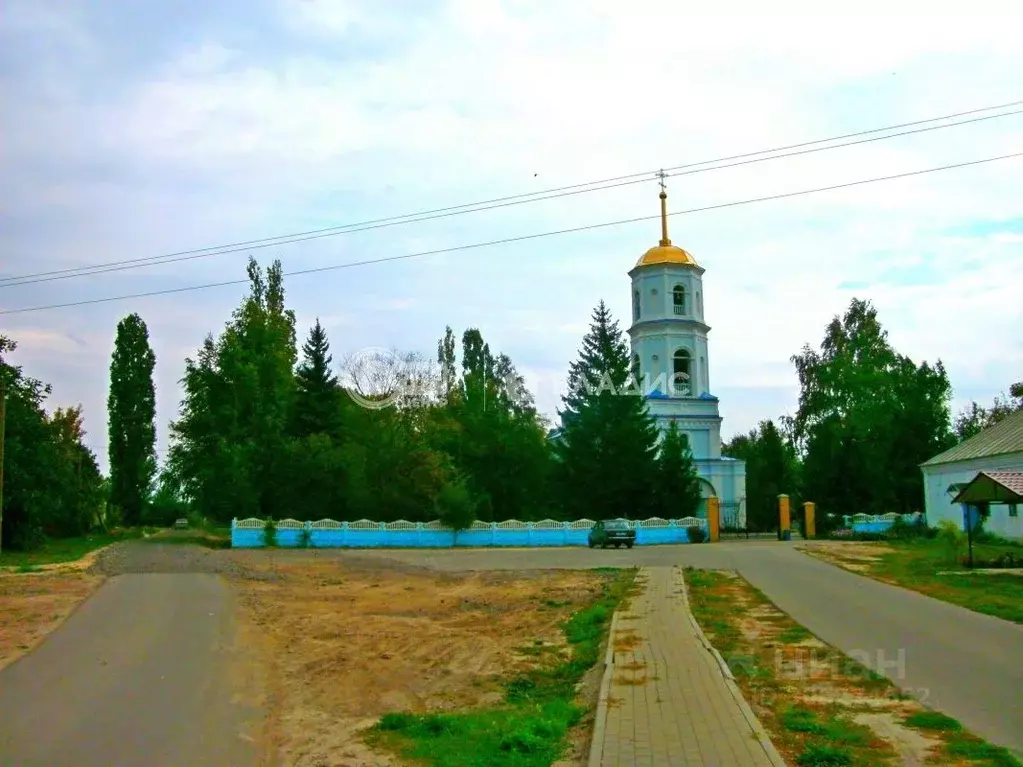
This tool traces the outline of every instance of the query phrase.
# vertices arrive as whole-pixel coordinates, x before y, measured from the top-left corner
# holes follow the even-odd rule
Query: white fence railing
[[[438,519],[424,523],[401,520],[385,523],[362,519],[350,522],[342,522],[326,519],[310,522],[302,522],[292,518],[273,522],[276,529],[301,529],[324,530],[336,529],[378,531],[442,530],[447,529]],[[561,521],[546,519],[533,522],[510,520],[499,522],[474,521],[468,530],[588,530],[596,523],[591,519],[583,519],[572,521]],[[707,523],[705,519],[694,517],[671,519],[655,517],[644,520],[628,520],[629,525],[634,529],[652,529],[700,527],[705,528]],[[263,530],[268,521],[251,517],[232,521],[232,528]]]

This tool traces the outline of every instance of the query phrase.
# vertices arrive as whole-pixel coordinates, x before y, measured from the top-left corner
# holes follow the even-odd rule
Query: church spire
[[[661,189],[660,195],[661,215],[661,227],[662,235],[659,245],[663,247],[671,246],[671,242],[668,236],[667,213],[666,201],[667,197],[665,181],[666,175],[662,168],[657,174]]]

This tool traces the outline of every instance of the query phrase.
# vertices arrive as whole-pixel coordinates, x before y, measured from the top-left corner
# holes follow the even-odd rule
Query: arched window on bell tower
[[[641,384],[641,363],[639,354],[634,354],[632,358],[631,372],[638,388]]]
[[[691,395],[691,377],[692,359],[690,353],[685,349],[678,349],[673,356],[673,365],[672,388],[674,395],[686,397]]]
[[[686,312],[685,308],[686,304],[686,295],[684,286],[677,284],[673,289],[673,310],[675,315],[684,315]]]
[[[638,321],[641,317],[640,298],[640,294],[638,290],[635,290],[633,296],[633,313],[634,321]]]

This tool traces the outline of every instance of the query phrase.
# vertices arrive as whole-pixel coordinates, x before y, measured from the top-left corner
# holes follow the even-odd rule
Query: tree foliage
[[[468,506],[485,518],[534,518],[550,506],[545,495],[549,463],[544,426],[509,357],[491,352],[478,328],[463,333],[461,367],[457,364],[454,333],[449,327],[440,343],[437,367],[413,353],[352,355],[335,372],[326,330],[316,321],[297,360],[294,315],[286,308],[279,262],[263,271],[253,262],[249,264],[250,292],[219,338],[208,337],[194,359],[187,360],[181,416],[173,424],[169,469],[186,497],[205,516],[223,522],[242,516],[428,521],[452,499],[468,493]]]
[[[854,298],[843,317],[835,317],[828,326],[819,351],[807,346],[793,358],[801,388],[798,411],[793,421],[793,436],[803,455],[803,487],[806,497],[833,514],[905,512],[923,509],[923,484],[919,464],[953,444],[949,408],[951,388],[942,362],[918,364],[894,351],[871,303]]]
[[[150,346],[148,328],[137,312],[123,318],[118,324],[111,362],[108,401],[108,458],[110,470],[110,502],[120,510],[125,524],[136,525],[141,523],[145,507],[149,502],[157,469],[155,446],[156,438],[156,407],[154,382],[155,354]]]
[[[687,435],[678,428],[677,423],[672,421],[660,442],[656,466],[656,475],[653,490],[657,516],[668,518],[679,518],[695,516],[701,501],[701,493],[698,473]]]
[[[801,498],[798,459],[793,443],[773,421],[765,420],[747,434],[738,435],[722,448],[724,454],[746,462],[746,526],[749,531],[764,532],[776,530],[779,522],[778,499],[779,494],[789,494],[793,508],[797,508]]]
[[[80,407],[57,408],[50,414],[44,409],[45,402],[51,391],[49,386],[25,374],[20,366],[13,365],[7,360],[17,345],[11,338],[0,335],[0,388],[6,391],[2,548],[32,548],[47,538],[78,535],[87,531],[101,512],[104,502],[103,484],[94,453],[83,442],[85,435]]]
[[[557,468],[564,509],[568,516],[601,519],[617,517],[642,518],[658,507],[653,490],[656,484],[657,430],[632,375],[627,344],[617,323],[602,300],[593,313],[590,329],[584,338],[578,359],[570,365],[568,394],[563,397],[564,408],[561,412],[561,440],[557,449]]]
[[[1010,386],[1009,393],[996,396],[990,408],[985,408],[973,401],[957,414],[954,425],[955,436],[960,442],[999,422],[1012,413],[1023,410],[1023,380]]]

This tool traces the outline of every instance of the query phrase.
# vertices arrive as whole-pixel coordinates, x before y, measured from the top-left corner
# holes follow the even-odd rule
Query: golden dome
[[[639,259],[636,266],[668,264],[698,266],[694,257],[687,251],[672,244],[668,236],[666,201],[667,197],[663,180],[665,176],[663,170],[659,175],[661,179],[661,185],[662,189],[660,193],[662,235],[658,246],[651,248]]]
[[[668,244],[670,245],[660,245],[650,248],[639,260],[635,266],[639,266],[665,264],[681,264],[694,266],[698,266],[693,256],[687,251],[681,248]]]

